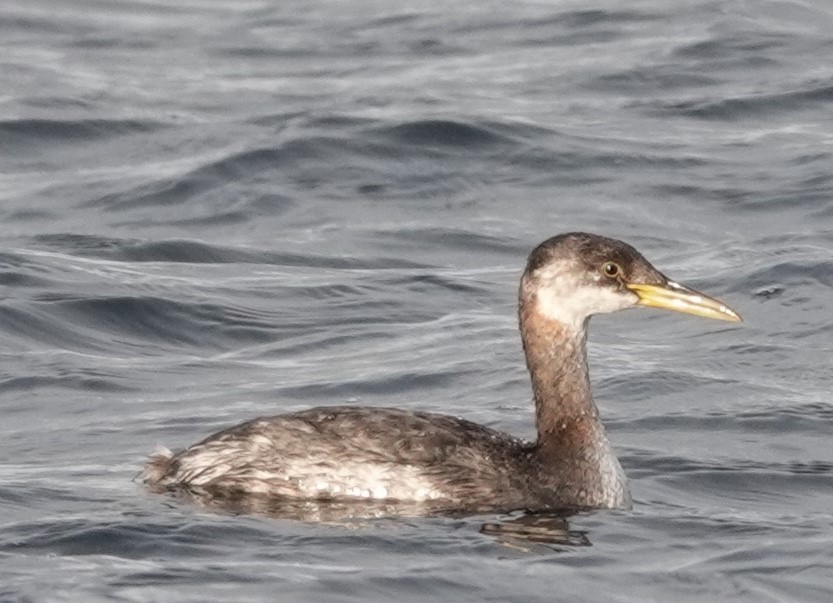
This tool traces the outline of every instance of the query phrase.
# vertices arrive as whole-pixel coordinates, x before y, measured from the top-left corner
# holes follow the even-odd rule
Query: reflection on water
[[[479,532],[493,537],[501,543],[511,548],[527,553],[533,553],[540,549],[539,545],[546,545],[548,549],[564,547],[592,546],[586,531],[570,530],[568,518],[572,513],[566,512],[555,512],[551,513],[538,513],[522,514],[507,520],[483,523]]]
[[[166,488],[150,488],[155,494],[166,494],[180,502],[190,503],[213,512],[232,515],[255,514],[278,519],[288,519],[314,523],[334,524],[355,527],[358,522],[389,518],[414,517],[458,517],[490,512],[487,508],[478,509],[474,504],[461,513],[458,504],[451,508],[450,503],[441,501],[414,501],[355,499],[348,498],[320,500],[287,498],[243,493],[213,492],[200,489]],[[537,552],[543,544],[548,548],[592,546],[586,531],[570,530],[568,519],[575,511],[535,512],[515,511],[495,520],[483,523],[479,530],[507,547],[526,553]]]
[[[447,505],[439,501],[408,501],[340,498],[323,500],[313,499],[296,499],[246,493],[233,493],[192,488],[161,488],[150,488],[153,493],[166,494],[182,502],[186,502],[215,512],[235,515],[242,514],[256,514],[275,518],[290,519],[308,522],[335,523],[349,523],[356,520],[364,520],[394,517],[425,517],[451,514]]]

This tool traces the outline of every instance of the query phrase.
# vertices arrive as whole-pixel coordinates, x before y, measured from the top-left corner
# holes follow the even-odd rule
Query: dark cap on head
[[[541,243],[530,253],[526,268],[526,275],[534,276],[535,271],[554,262],[563,262],[572,263],[590,272],[600,270],[606,263],[611,262],[617,265],[621,271],[621,277],[625,282],[662,284],[668,280],[646,260],[642,254],[630,245],[618,240],[582,232],[572,232],[554,236]]]

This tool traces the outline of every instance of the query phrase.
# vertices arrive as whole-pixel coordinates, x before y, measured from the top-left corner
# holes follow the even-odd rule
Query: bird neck
[[[576,327],[566,325],[542,315],[526,304],[522,304],[520,314],[521,329],[527,366],[530,374],[535,403],[539,447],[544,447],[558,439],[564,441],[557,435],[566,429],[575,428],[577,422],[588,427],[597,423],[601,429],[598,411],[591,394],[586,353],[586,321]]]
[[[520,319],[524,350],[534,393],[538,437],[534,450],[535,456],[549,476],[549,484],[558,495],[558,505],[577,508],[627,508],[631,504],[625,475],[610,445],[591,394],[586,354],[586,320],[573,327],[552,319],[541,313],[522,296],[520,307]]]

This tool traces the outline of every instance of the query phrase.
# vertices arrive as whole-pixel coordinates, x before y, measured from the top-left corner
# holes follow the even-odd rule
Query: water
[[[824,0],[745,2],[479,2],[195,1],[182,2],[6,0],[0,10],[0,598],[7,601],[157,600],[416,601],[829,601],[833,596],[831,325],[833,213],[833,8]],[[527,437],[532,434],[531,402],[514,316],[516,284],[528,249],[545,237],[574,228],[624,238],[674,278],[725,299],[745,316],[741,327],[645,310],[594,319],[590,350],[595,392],[636,499],[633,511],[586,513],[568,519],[566,540],[512,538],[500,530],[526,520],[517,515],[318,524],[257,515],[233,516],[148,493],[131,479],[157,443],[177,448],[247,417],[351,401],[449,412]]]

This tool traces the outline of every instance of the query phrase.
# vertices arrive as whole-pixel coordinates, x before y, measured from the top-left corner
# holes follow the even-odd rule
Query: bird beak
[[[637,305],[666,309],[713,319],[735,322],[742,322],[740,315],[720,301],[672,281],[668,281],[664,284],[659,285],[649,284],[624,284],[627,288],[635,293],[639,297]]]

